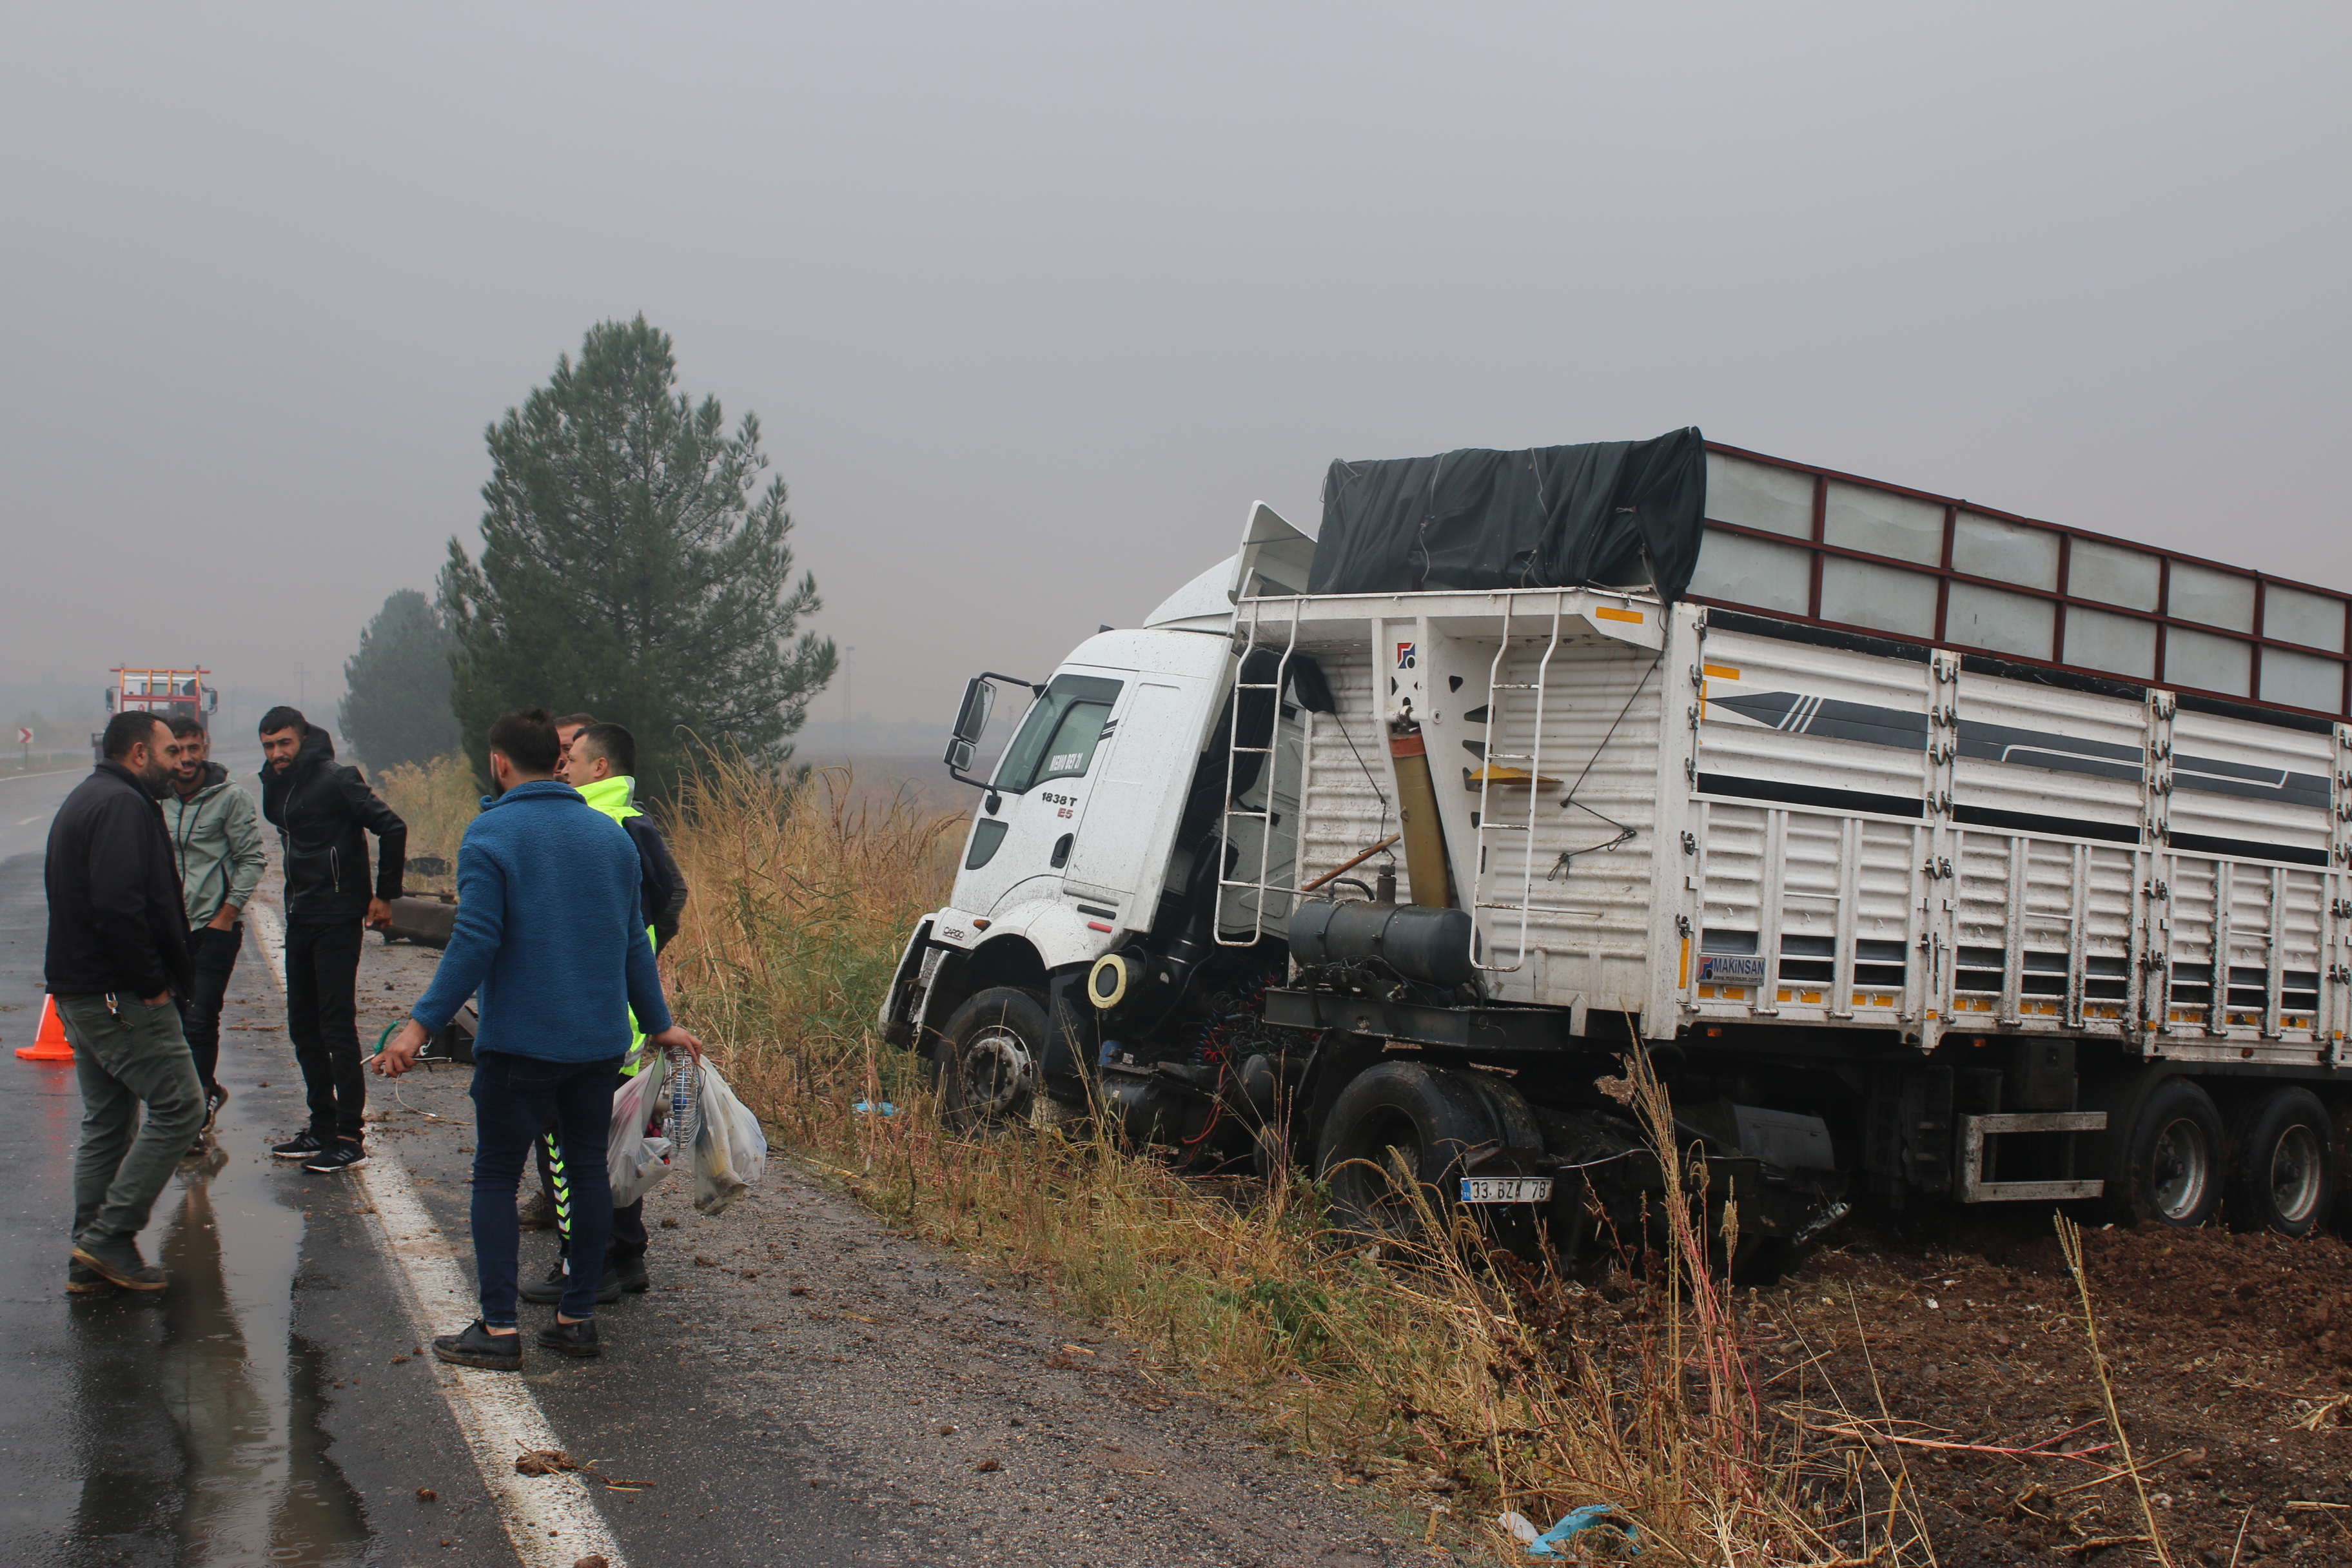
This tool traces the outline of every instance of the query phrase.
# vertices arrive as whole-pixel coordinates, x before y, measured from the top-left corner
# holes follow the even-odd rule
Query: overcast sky
[[[2346,587],[2352,9],[2340,6],[1224,5],[9,6],[0,67],[5,208],[0,682],[102,680],[111,663],[205,661],[224,683],[307,697],[327,717],[362,624],[394,588],[430,588],[452,532],[476,543],[486,424],[524,396],[595,320],[642,313],[676,338],[685,388],[760,414],[826,605],[815,625],[847,646],[857,710],[945,723],[964,675],[984,668],[1040,676],[1097,623],[1129,623],[1231,546],[1256,498],[1312,531],[1328,460],[1646,436],[1696,422],[1714,438]]]

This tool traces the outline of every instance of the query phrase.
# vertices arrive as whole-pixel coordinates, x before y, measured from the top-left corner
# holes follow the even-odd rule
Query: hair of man
[[[580,729],[594,726],[600,722],[593,715],[582,712],[575,712],[553,720],[552,723],[557,730]]]
[[[561,754],[556,722],[544,708],[532,708],[509,711],[493,721],[488,732],[488,750],[504,756],[517,772],[535,776],[551,775]]]
[[[258,725],[257,732],[264,735],[291,730],[299,736],[307,736],[310,729],[305,717],[299,710],[284,705],[271,707],[263,714]]]
[[[206,733],[205,726],[198,718],[186,713],[177,713],[169,720],[170,729],[176,739],[184,740],[192,736],[201,736]]]
[[[109,719],[101,736],[101,752],[106,760],[120,761],[126,757],[134,746],[144,743],[152,751],[160,749],[154,731],[160,727],[169,733],[172,726],[161,716],[146,710],[120,711]]]
[[[615,774],[633,777],[635,772],[636,750],[633,735],[624,726],[610,722],[599,722],[589,726],[573,738],[573,756],[579,758],[581,746],[587,746],[590,755],[604,758],[611,763]]]

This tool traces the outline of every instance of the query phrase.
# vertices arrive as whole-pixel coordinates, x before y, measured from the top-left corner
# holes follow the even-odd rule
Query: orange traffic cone
[[[52,996],[45,996],[44,1006],[34,1046],[16,1047],[16,1054],[21,1059],[44,1062],[70,1062],[75,1059],[74,1052],[66,1036]]]

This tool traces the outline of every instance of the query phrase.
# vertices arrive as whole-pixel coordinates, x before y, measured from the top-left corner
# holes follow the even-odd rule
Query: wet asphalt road
[[[515,1563],[515,1553],[403,1310],[354,1180],[309,1176],[266,1148],[303,1126],[300,1083],[283,1034],[282,1003],[250,929],[231,985],[219,1075],[230,1093],[210,1158],[185,1162],[157,1204],[141,1247],[173,1279],[163,1294],[69,1298],[62,1291],[80,1101],[73,1068],[17,1061],[12,1047],[31,1042],[41,1005],[46,910],[38,849],[0,862],[0,1234],[11,1267],[0,1300],[6,1398],[0,1400],[0,1563],[110,1564]],[[748,1434],[718,1413],[711,1369],[681,1368],[641,1341],[593,1364],[535,1357],[525,1370],[562,1444],[583,1458],[627,1456],[631,1473],[667,1483],[604,1510],[633,1564],[839,1563],[860,1560],[871,1523],[827,1497],[782,1491],[749,1458]],[[383,1153],[410,1159],[426,1203],[471,1274],[464,1208],[471,1131],[443,1126],[440,1138]],[[526,1265],[545,1268],[546,1237],[526,1240]],[[407,950],[402,970],[429,972],[432,955]],[[628,1340],[625,1308],[611,1308],[611,1331]],[[421,1126],[382,1094],[383,1114]],[[379,1125],[378,1142],[408,1142]],[[260,898],[275,902],[274,873]]]
[[[1180,1407],[1102,1344],[1104,1375],[1052,1369],[1051,1350],[1081,1329],[920,1247],[881,1236],[871,1215],[772,1165],[766,1190],[716,1221],[695,1216],[678,1182],[656,1190],[655,1292],[599,1310],[607,1355],[585,1363],[528,1349],[521,1378],[562,1448],[635,1486],[590,1495],[631,1568],[973,1562],[1264,1564],[1399,1563],[1314,1475],[1276,1460],[1229,1417]],[[80,1099],[72,1067],[21,1063],[7,1047],[31,1043],[39,1013],[46,921],[39,848],[16,837],[0,858],[0,1228],[10,1267],[0,1296],[0,1564],[515,1564],[514,1525],[489,1495],[404,1300],[367,1187],[357,1176],[313,1177],[266,1151],[305,1123],[278,993],[251,925],[225,1008],[220,1078],[232,1093],[210,1154],[183,1163],[141,1244],[173,1279],[165,1293],[68,1298],[63,1291]],[[399,1167],[471,1287],[467,1208],[472,1136],[463,1068],[443,1067],[371,1091],[371,1153]],[[438,955],[369,939],[359,982],[363,1046],[414,1001]],[[54,807],[79,774],[0,786],[0,811]],[[552,1236],[525,1236],[525,1277],[548,1268]],[[570,1564],[569,1542],[535,1539],[534,1561]],[[274,868],[256,901],[277,903]],[[552,1309],[525,1307],[526,1333]]]

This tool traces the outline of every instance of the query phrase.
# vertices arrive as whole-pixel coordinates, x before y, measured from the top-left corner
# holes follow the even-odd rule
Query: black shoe
[[[75,1241],[71,1257],[108,1283],[131,1290],[159,1291],[166,1288],[168,1281],[163,1269],[145,1263],[134,1243],[130,1241]]]
[[[455,1364],[496,1371],[520,1370],[521,1337],[519,1331],[499,1335],[491,1334],[478,1318],[459,1333],[435,1337],[432,1347],[437,1359]]]
[[[523,1229],[546,1229],[554,1227],[558,1222],[558,1216],[554,1206],[543,1192],[532,1194],[520,1207],[518,1214],[518,1224]]]
[[[368,1163],[368,1157],[361,1144],[339,1140],[334,1149],[305,1162],[302,1167],[305,1172],[331,1174],[352,1170]]]
[[[572,1323],[554,1322],[540,1330],[535,1336],[535,1343],[541,1348],[581,1359],[595,1358],[602,1355],[595,1323],[593,1319]]]
[[[555,1304],[562,1301],[569,1279],[560,1259],[543,1279],[520,1286],[518,1294],[522,1300],[537,1304]],[[609,1265],[601,1278],[595,1300],[599,1304],[610,1304],[618,1301],[624,1283]]]
[[[325,1146],[313,1132],[306,1131],[293,1139],[272,1146],[271,1152],[277,1158],[297,1160],[307,1159],[321,1152]]]
[[[649,1289],[649,1280],[643,1254],[624,1258],[617,1257],[608,1258],[604,1278],[609,1280],[617,1279],[621,1291],[635,1294],[646,1293]]]
[[[205,1096],[206,1116],[200,1132],[208,1133],[214,1131],[220,1110],[228,1100],[228,1090],[215,1083],[207,1089]]]
[[[69,1295],[95,1295],[110,1294],[115,1288],[103,1275],[78,1258],[71,1258],[68,1263],[66,1289]]]

